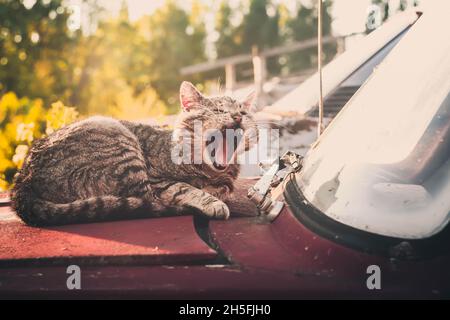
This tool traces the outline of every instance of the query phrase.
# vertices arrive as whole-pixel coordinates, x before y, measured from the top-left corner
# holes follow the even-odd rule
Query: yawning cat
[[[173,161],[173,148],[187,142],[180,139],[187,134],[192,144],[199,138],[195,133],[194,123],[201,123],[203,131],[213,129],[222,133],[227,129],[239,129],[243,131],[242,150],[248,150],[256,140],[250,138],[250,131],[255,137],[256,125],[251,115],[252,97],[241,103],[227,96],[215,97],[204,97],[191,83],[183,82],[180,88],[181,112],[174,131],[167,130],[146,125],[103,117],[92,117],[67,126],[34,143],[16,179],[12,193],[13,207],[24,222],[31,225],[53,225],[94,221],[106,219],[131,217],[139,208],[155,217],[167,212],[199,212],[211,218],[228,219],[229,210],[224,201],[233,189],[233,183],[239,174],[239,165],[229,161],[235,158],[236,148],[229,150],[226,145],[208,156],[204,152],[210,142],[201,136],[200,148],[192,147],[193,153],[200,151],[202,161],[189,163]]]

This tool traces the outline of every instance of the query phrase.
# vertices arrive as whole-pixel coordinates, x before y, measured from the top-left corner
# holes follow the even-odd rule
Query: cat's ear
[[[180,101],[183,111],[189,111],[199,105],[200,105],[204,97],[203,96],[195,87],[192,83],[185,81],[183,81],[180,87]]]
[[[242,103],[241,103],[244,108],[250,112],[255,112],[256,110],[256,95],[254,91],[253,91],[246,97]]]

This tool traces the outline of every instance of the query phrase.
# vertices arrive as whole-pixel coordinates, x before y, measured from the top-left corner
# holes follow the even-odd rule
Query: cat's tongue
[[[225,137],[224,138],[223,136],[222,143],[218,148],[218,150],[216,150],[215,159],[216,164],[220,165],[221,166],[225,166],[228,164],[227,157],[227,142]]]

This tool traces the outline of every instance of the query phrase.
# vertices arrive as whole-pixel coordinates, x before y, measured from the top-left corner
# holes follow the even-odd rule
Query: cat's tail
[[[60,204],[48,201],[35,197],[30,185],[26,184],[14,189],[12,195],[13,207],[17,214],[26,224],[36,226],[61,225],[65,224],[89,222],[94,221],[109,220],[124,217],[130,217],[133,211],[147,207],[147,205],[143,199],[132,197],[100,196],[74,201],[70,203]]]

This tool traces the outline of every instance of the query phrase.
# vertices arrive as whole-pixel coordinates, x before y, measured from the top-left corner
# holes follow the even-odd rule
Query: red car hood
[[[119,295],[160,298],[227,297],[285,297],[373,297],[379,295],[386,297],[431,297],[448,296],[450,292],[450,277],[448,271],[450,260],[448,255],[422,261],[394,261],[385,257],[372,255],[349,248],[319,236],[301,224],[287,204],[273,223],[256,216],[255,206],[246,199],[246,189],[256,181],[241,180],[233,198],[228,202],[233,215],[226,221],[211,221],[202,224],[190,216],[108,222],[47,228],[35,228],[24,225],[7,206],[0,207],[0,296],[25,295],[70,296],[64,283],[67,276],[65,269],[69,264],[79,264],[83,270],[83,289],[80,294],[110,297]],[[383,290],[378,292],[367,290],[366,283],[367,277],[366,268],[370,265],[378,265],[383,271]]]
[[[218,257],[218,253],[207,245],[197,234],[192,216],[182,216],[95,223],[42,228],[31,227],[24,224],[14,213],[8,203],[4,203],[0,208],[0,266],[47,265],[66,265],[70,263],[77,263],[94,265],[117,264],[196,264],[202,262],[213,261]],[[233,217],[256,214],[255,207],[245,199],[246,190],[254,181],[247,182],[243,181],[239,186],[235,194],[229,203]]]

